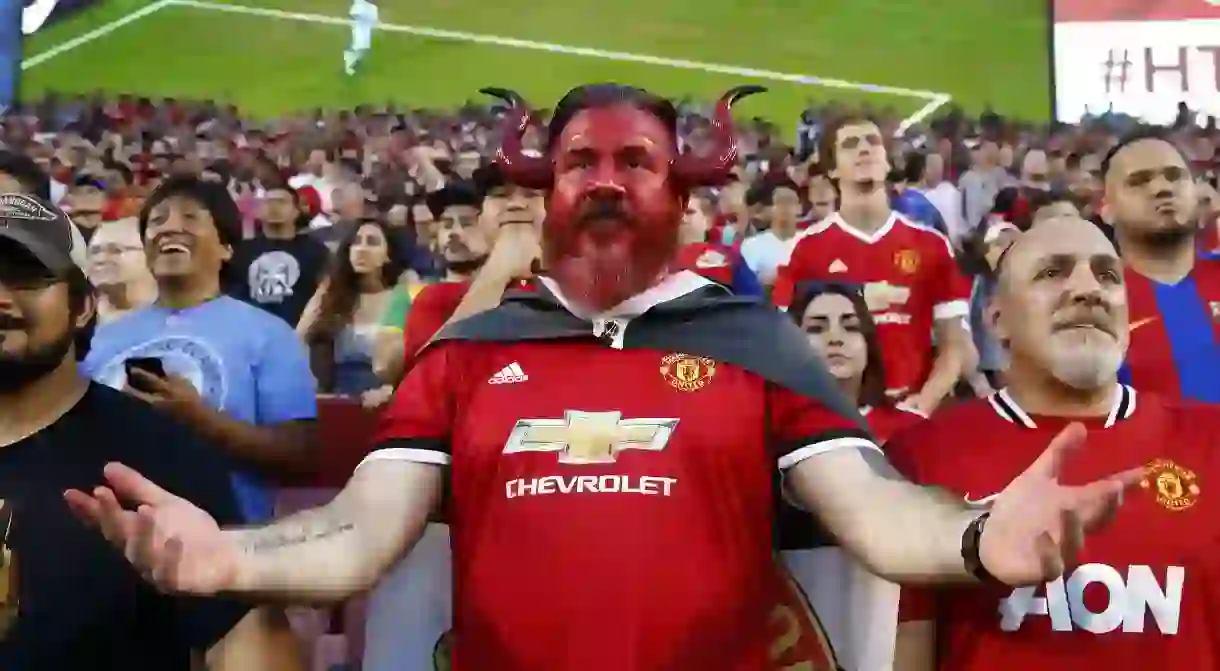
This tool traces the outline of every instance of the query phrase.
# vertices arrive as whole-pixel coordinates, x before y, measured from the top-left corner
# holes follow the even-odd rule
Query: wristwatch
[[[981,540],[986,523],[990,516],[990,512],[985,512],[974,519],[967,527],[963,533],[962,540],[961,553],[966,570],[983,584],[987,585],[1005,587],[1009,587],[989,572],[983,564],[980,554]]]

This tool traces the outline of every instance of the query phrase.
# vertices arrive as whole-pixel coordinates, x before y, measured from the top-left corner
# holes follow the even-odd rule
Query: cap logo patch
[[[7,220],[19,220],[48,222],[57,220],[56,214],[38,201],[24,194],[1,194],[0,199],[0,224],[7,225]]]

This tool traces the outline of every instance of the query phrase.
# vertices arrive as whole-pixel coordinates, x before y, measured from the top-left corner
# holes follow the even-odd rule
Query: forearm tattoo
[[[353,531],[356,523],[339,517],[333,511],[311,511],[300,515],[287,518],[269,526],[247,530],[242,545],[243,551],[250,554],[261,554],[299,545],[331,539]]]

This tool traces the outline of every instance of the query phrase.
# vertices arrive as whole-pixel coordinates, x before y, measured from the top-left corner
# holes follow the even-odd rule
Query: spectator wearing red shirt
[[[951,243],[941,232],[910,222],[891,210],[886,187],[888,163],[882,135],[877,124],[863,117],[848,117],[827,131],[822,158],[834,167],[833,176],[839,180],[841,211],[808,230],[797,243],[787,266],[780,270],[773,295],[776,304],[786,309],[796,283],[813,280],[860,283],[865,286],[865,297],[878,325],[885,358],[888,391],[892,398],[904,398],[912,408],[929,414],[952,390],[965,370],[973,365],[974,351],[962,319],[969,313],[969,285],[958,269]]]
[[[706,196],[694,195],[688,203],[679,234],[681,246],[676,257],[676,267],[692,271],[733,290],[734,294],[743,295],[763,296],[764,291],[756,276],[734,248],[708,242],[709,224],[707,214],[710,204]]]

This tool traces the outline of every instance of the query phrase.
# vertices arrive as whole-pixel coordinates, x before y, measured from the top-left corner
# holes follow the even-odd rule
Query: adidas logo
[[[526,381],[529,379],[521,367],[516,361],[495,373],[487,382],[492,385],[501,384],[508,384]]]
[[[840,259],[835,259],[830,265],[827,272],[833,273],[837,273],[846,272],[848,269],[845,263]]]

